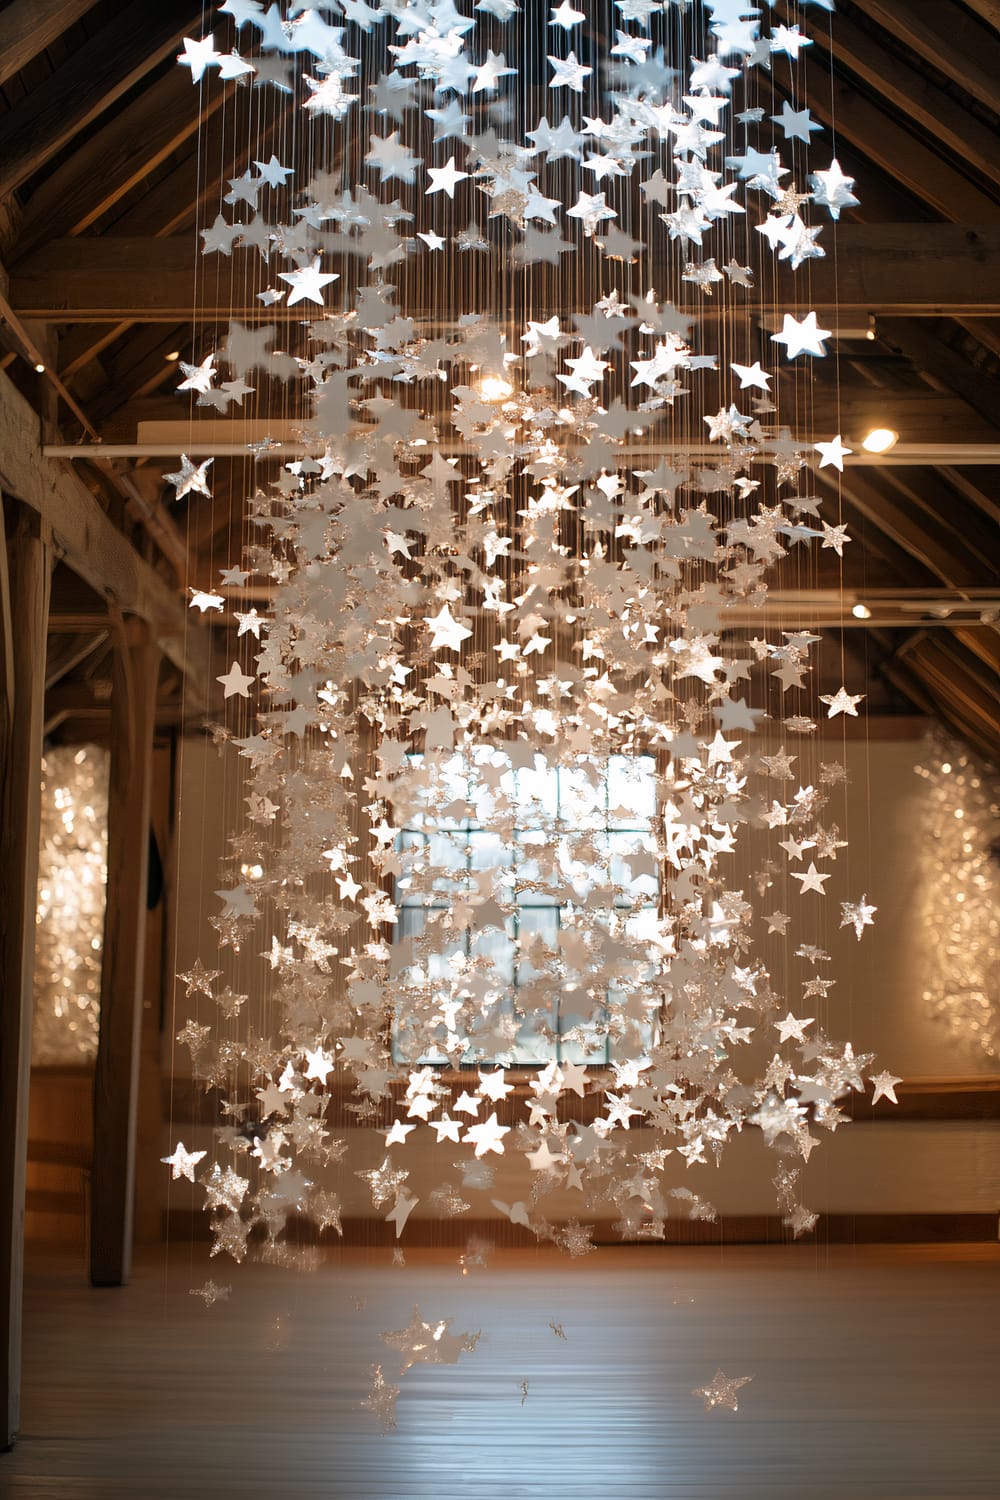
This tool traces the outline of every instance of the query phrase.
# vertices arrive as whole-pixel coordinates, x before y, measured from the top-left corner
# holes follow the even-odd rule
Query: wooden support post
[[[47,623],[52,552],[39,516],[9,501],[0,538],[0,758],[0,1351],[1,1448],[11,1446],[19,1425],[24,1206],[41,788],[42,732]]]
[[[90,1271],[93,1285],[121,1285],[128,1279],[132,1256],[137,1099],[142,1009],[153,736],[160,655],[145,624],[134,620],[116,650],[113,683],[109,807],[107,903],[105,920],[99,1046],[95,1075],[94,1156],[92,1173]]]

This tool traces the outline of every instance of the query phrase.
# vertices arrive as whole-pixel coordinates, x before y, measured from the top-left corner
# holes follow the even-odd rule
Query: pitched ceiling
[[[816,362],[813,406],[818,426],[857,442],[872,425],[892,426],[905,444],[937,445],[937,465],[849,468],[843,477],[842,508],[853,537],[840,570],[831,552],[811,582],[818,619],[824,618],[818,590],[869,603],[874,618],[842,632],[849,689],[866,687],[874,713],[933,713],[987,754],[1000,759],[999,638],[986,604],[1000,586],[1000,0],[840,0],[834,17],[806,13],[814,44],[805,67],[810,109],[833,134],[842,168],[857,179],[863,207],[844,214],[834,259],[813,263],[812,297],[838,305],[837,361]],[[195,226],[211,222],[229,178],[247,166],[235,131],[234,84],[208,90],[199,122],[188,75],[174,63],[183,35],[201,35],[201,4],[189,0],[9,0],[0,9],[0,263],[0,287],[11,316],[0,329],[0,360],[42,415],[48,440],[134,443],[138,422],[178,419],[176,352],[201,357],[239,298],[225,266],[220,281],[204,279],[196,323],[190,310]],[[240,533],[241,468],[232,465],[232,502],[203,510],[168,504],[160,476],[167,463],[134,459],[75,465],[115,521],[168,578],[206,584]],[[96,598],[85,612],[68,576],[58,576],[55,597],[56,631],[48,673],[65,723],[79,701],[100,700],[106,635]],[[276,94],[253,145],[256,155],[287,128],[285,104]],[[839,630],[827,649],[831,674],[842,670]],[[779,0],[774,18],[793,20],[799,7]],[[776,71],[768,84],[780,108],[782,87]],[[966,463],[971,444],[988,462]]]

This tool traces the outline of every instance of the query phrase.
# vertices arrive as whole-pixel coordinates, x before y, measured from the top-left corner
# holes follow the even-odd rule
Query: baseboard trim
[[[739,1215],[722,1218],[713,1223],[677,1219],[665,1222],[663,1240],[634,1240],[626,1243],[688,1246],[820,1244],[941,1244],[997,1242],[998,1215],[987,1213],[830,1214],[821,1216],[815,1228],[796,1241],[777,1215]],[[410,1218],[402,1241],[397,1243],[392,1226],[379,1219],[344,1217],[342,1239],[331,1229],[320,1235],[305,1220],[291,1223],[287,1239],[291,1244],[385,1248],[393,1246],[466,1250],[470,1240],[480,1240],[498,1248],[531,1248],[540,1244],[529,1231],[501,1219],[459,1218],[440,1220]],[[211,1237],[208,1215],[197,1211],[173,1209],[163,1214],[163,1236],[172,1243],[205,1241]],[[601,1245],[621,1245],[623,1241],[607,1222],[595,1225],[594,1242]]]

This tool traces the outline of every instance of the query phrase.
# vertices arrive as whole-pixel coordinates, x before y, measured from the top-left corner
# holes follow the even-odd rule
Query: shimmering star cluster
[[[208,1049],[197,1032],[199,1075],[223,1090],[230,1116],[205,1183],[218,1249],[242,1259],[254,1224],[274,1247],[291,1217],[341,1227],[323,1172],[335,1147],[323,1116],[334,1093],[385,1130],[381,1160],[354,1168],[398,1239],[413,1214],[462,1214],[470,1197],[578,1257],[591,1250],[598,1218],[627,1238],[663,1238],[668,1211],[710,1220],[713,1206],[675,1180],[752,1125],[778,1153],[805,1161],[868,1064],[817,1025],[827,955],[812,940],[840,839],[829,811],[845,773],[794,748],[815,731],[809,632],[746,627],[765,602],[768,575],[793,548],[844,549],[846,528],[821,522],[809,468],[844,468],[845,444],[797,437],[781,421],[771,389],[778,359],[802,373],[831,334],[798,305],[762,336],[754,323],[755,285],[824,255],[823,223],[857,201],[838,164],[810,173],[807,149],[820,128],[800,99],[768,118],[754,102],[758,69],[809,44],[797,27],[767,25],[756,5],[615,0],[615,24],[564,3],[548,18],[511,0],[343,2],[343,13],[228,0],[217,24],[235,23],[241,53],[189,38],[181,59],[196,83],[219,74],[296,97],[305,113],[303,162],[260,161],[235,179],[202,243],[206,257],[239,259],[263,320],[234,321],[180,385],[200,407],[250,409],[257,385],[297,392],[300,442],[294,456],[259,442],[245,554],[191,604],[212,617],[237,595],[237,656],[219,679],[226,722],[215,730],[246,770],[246,814],[214,924],[223,945],[260,952],[274,1028]],[[767,933],[789,938],[790,915],[756,910],[780,870],[790,899],[813,919],[798,950],[810,1017],[798,1017],[775,992],[757,948]],[[445,1149],[440,1185],[422,1205],[403,1163],[413,1142]],[[747,892],[735,884],[733,855],[740,841],[774,843]],[[184,459],[171,480],[192,506],[209,491],[210,465]],[[512,1203],[492,1196],[492,1160],[516,1158],[524,1187]],[[460,1346],[414,1314],[403,1353]],[[814,1223],[783,1166],[779,1197],[793,1233]],[[839,914],[860,938],[877,910],[862,892]],[[861,696],[842,689],[821,699],[828,716],[857,715]],[[199,964],[182,976],[190,991],[214,996],[217,974]],[[544,1211],[554,1189],[578,1195],[569,1219]],[[382,1415],[392,1406],[378,1369],[370,1404]],[[224,1016],[238,1020],[243,996],[218,994]],[[778,720],[781,739],[755,749],[755,735]],[[545,56],[544,82],[525,74]]]

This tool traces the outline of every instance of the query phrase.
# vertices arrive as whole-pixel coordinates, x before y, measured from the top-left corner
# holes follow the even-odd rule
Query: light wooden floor
[[[34,1264],[28,1288],[23,1434],[13,1453],[0,1456],[0,1495],[41,1500],[336,1497],[340,1500],[422,1500],[426,1497],[667,1500],[966,1500],[1000,1494],[1000,1383],[997,1378],[998,1251],[980,1246],[937,1250],[684,1250],[644,1247],[602,1251],[578,1262],[546,1252],[497,1254],[487,1271],[462,1276],[451,1256],[411,1251],[402,1270],[384,1252],[342,1254],[316,1275],[208,1262],[202,1247],[144,1258],[126,1290],[93,1291],[66,1261]],[[373,1359],[393,1370],[396,1356],[379,1341],[379,1331],[405,1326],[415,1300],[426,1317],[453,1317],[453,1331],[484,1329],[479,1347],[456,1365],[416,1368],[401,1380],[397,1431],[385,1434],[357,1404]],[[689,1391],[710,1380],[718,1365],[731,1375],[751,1374],[738,1413],[707,1413]],[[206,1310],[188,1291],[209,1273],[234,1287],[231,1301]],[[550,1320],[564,1326],[565,1342],[552,1334]]]

